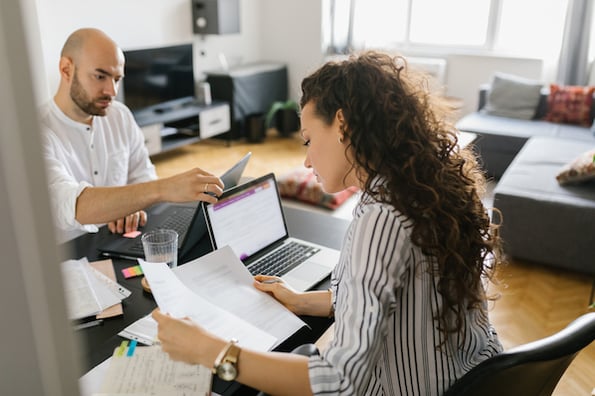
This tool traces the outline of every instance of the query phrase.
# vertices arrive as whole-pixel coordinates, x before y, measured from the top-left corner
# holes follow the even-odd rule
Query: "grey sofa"
[[[547,109],[547,91],[542,88],[539,105],[532,120],[526,120],[490,115],[480,110],[485,107],[489,86],[481,86],[478,111],[462,118],[456,126],[461,130],[478,134],[475,145],[488,174],[499,180],[494,190],[494,206],[502,212],[501,235],[504,241],[505,252],[511,257],[554,267],[595,275],[595,181],[574,185],[560,186],[555,177],[565,165],[581,154],[595,147],[595,139],[589,127],[553,123],[541,120]],[[595,104],[591,109],[591,116],[595,115]]]
[[[506,254],[511,257],[585,273],[595,274],[595,182],[564,186],[560,186],[555,177],[563,166],[584,152],[595,147],[595,144],[582,141],[547,137],[531,137],[514,159],[497,184],[494,190],[494,206],[500,210],[503,216],[501,230]]]
[[[486,106],[490,85],[486,84],[480,87],[479,95],[478,110],[463,117],[456,124],[457,129],[478,134],[478,138],[475,142],[476,149],[481,159],[482,164],[488,175],[497,179],[501,177],[508,166],[529,138],[538,136],[585,141],[595,144],[595,138],[590,128],[582,126],[554,123],[542,120],[547,112],[547,97],[549,93],[547,88],[542,89],[539,102],[532,120],[527,120],[497,116],[484,113],[483,110]],[[591,108],[591,116],[595,118],[595,99]]]

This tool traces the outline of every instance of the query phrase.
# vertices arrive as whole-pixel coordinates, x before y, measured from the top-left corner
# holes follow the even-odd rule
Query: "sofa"
[[[504,242],[505,253],[510,257],[562,269],[595,275],[595,170],[595,140],[591,126],[544,120],[548,113],[548,88],[540,87],[534,115],[524,119],[492,114],[482,110],[488,105],[491,86],[483,85],[480,89],[479,111],[462,118],[457,125],[460,130],[476,133],[478,137],[475,146],[487,173],[498,181],[494,190],[494,207],[500,211],[502,217],[492,221],[501,222],[500,233]],[[587,115],[592,124],[595,113],[592,103]],[[579,162],[591,172],[577,172]]]
[[[480,157],[482,165],[489,176],[497,179],[501,177],[508,166],[529,138],[534,136],[553,137],[595,143],[593,127],[548,121],[544,119],[548,110],[547,102],[549,94],[549,88],[540,86],[538,102],[531,119],[522,119],[489,114],[485,110],[488,100],[491,84],[485,84],[480,87],[479,94],[478,109],[474,112],[464,116],[457,122],[456,126],[458,130],[475,133],[478,137],[475,143],[475,147]],[[590,114],[592,120],[595,116],[595,99],[591,105]]]

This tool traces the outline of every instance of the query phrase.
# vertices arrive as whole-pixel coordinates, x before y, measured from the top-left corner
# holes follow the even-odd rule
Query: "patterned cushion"
[[[590,112],[593,99],[593,94],[595,91],[595,86],[561,86],[557,84],[550,84],[550,93],[548,97],[548,111],[544,119],[551,122],[574,124],[586,126],[590,126],[593,120],[591,119]]]
[[[595,149],[593,149],[583,153],[565,166],[556,177],[556,178],[560,185],[579,183],[591,180],[595,180]]]
[[[351,187],[338,193],[330,194],[323,191],[321,185],[316,180],[316,178],[312,171],[306,168],[298,168],[283,175],[276,180],[282,197],[294,199],[307,203],[324,207],[330,209],[336,209],[349,198],[359,190],[355,187]]]

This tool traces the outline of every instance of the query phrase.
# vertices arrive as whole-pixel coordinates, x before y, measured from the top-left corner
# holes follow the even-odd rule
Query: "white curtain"
[[[565,25],[563,41],[559,59],[557,81],[559,84],[572,85],[587,85],[588,81],[589,67],[589,58],[588,60],[590,34],[593,16],[593,0],[570,0],[568,4],[568,8]]]
[[[329,12],[330,22],[329,20],[330,27],[329,42],[327,46],[327,52],[330,54],[347,54],[353,49],[353,25],[355,4],[356,0],[330,0],[328,4],[330,8]]]

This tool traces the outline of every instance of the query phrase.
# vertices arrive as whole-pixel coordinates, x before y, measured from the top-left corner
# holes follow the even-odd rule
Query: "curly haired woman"
[[[301,118],[302,134],[307,150],[305,165],[313,170],[326,192],[338,192],[350,186],[360,187],[362,194],[344,241],[340,260],[332,274],[330,290],[296,293],[283,282],[265,283],[271,276],[255,276],[255,287],[271,294],[298,315],[335,316],[334,336],[329,346],[319,355],[308,357],[282,353],[261,353],[242,348],[237,363],[238,381],[271,394],[380,395],[439,395],[475,365],[501,351],[502,347],[488,319],[485,285],[500,260],[500,241],[492,229],[489,216],[480,199],[485,182],[471,151],[458,148],[456,131],[449,122],[445,109],[428,93],[423,80],[407,68],[403,58],[376,52],[366,52],[346,60],[327,63],[302,81]],[[153,315],[159,324],[159,340],[173,359],[210,366],[227,342],[188,320],[174,319],[156,310]]]

